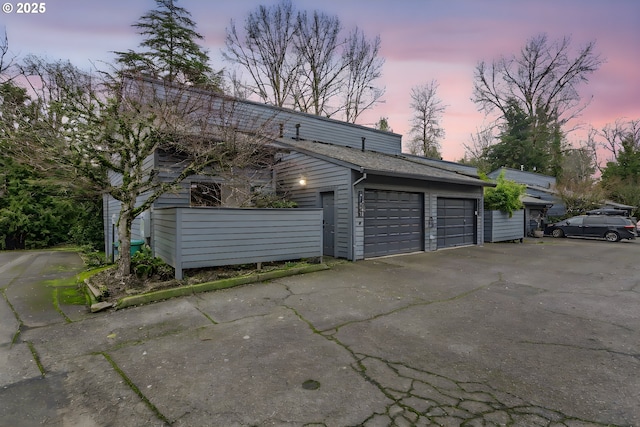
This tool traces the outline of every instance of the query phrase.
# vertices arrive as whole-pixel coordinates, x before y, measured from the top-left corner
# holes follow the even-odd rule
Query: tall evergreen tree
[[[503,167],[522,169],[557,176],[561,173],[564,136],[557,121],[539,112],[537,117],[530,117],[516,99],[509,99],[504,114],[504,119],[499,137],[499,142],[484,149],[484,156],[491,170]]]
[[[191,14],[186,9],[176,5],[176,0],[156,0],[157,8],[146,13],[133,25],[144,39],[140,44],[141,51],[115,52],[118,56],[117,60],[127,71],[147,73],[155,77],[161,78],[171,83],[185,83],[205,87],[220,89],[221,85],[221,76],[213,72],[209,64],[208,52],[196,42],[203,39],[202,35],[196,31],[196,24],[191,18]]]

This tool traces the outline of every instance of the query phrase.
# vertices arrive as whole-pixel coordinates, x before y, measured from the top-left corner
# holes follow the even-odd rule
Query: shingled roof
[[[494,184],[460,173],[428,165],[411,159],[400,154],[393,155],[389,154],[324,143],[310,141],[281,138],[275,141],[279,146],[333,163],[341,165],[367,174],[441,182],[478,186],[493,186]]]

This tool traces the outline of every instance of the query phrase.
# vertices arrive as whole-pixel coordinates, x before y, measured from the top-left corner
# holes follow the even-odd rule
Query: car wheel
[[[557,228],[553,230],[552,233],[551,233],[554,238],[559,238],[564,237],[564,233],[561,229]]]
[[[614,231],[607,231],[604,236],[607,241],[612,242],[617,242],[620,240],[620,236]]]

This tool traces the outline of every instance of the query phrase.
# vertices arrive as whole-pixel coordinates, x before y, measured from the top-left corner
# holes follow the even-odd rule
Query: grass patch
[[[86,294],[80,286],[76,286],[72,287],[64,287],[58,288],[58,298],[61,304],[68,305],[86,305],[87,303]]]
[[[105,265],[107,266],[103,266],[96,268],[92,269],[81,272],[76,275],[77,279],[77,282],[82,283],[87,279],[94,275],[112,268],[114,268],[114,265]]]

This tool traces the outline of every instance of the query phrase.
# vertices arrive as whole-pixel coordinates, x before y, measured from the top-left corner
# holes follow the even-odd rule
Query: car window
[[[581,217],[573,217],[575,218],[570,218],[566,220],[567,225],[574,226],[581,226],[583,222],[583,218]]]
[[[616,217],[608,217],[607,220],[607,224],[610,225],[624,225],[627,223],[625,219],[624,218]]]
[[[587,226],[597,226],[604,225],[605,223],[605,217],[604,217],[591,216],[584,219],[584,225]]]

